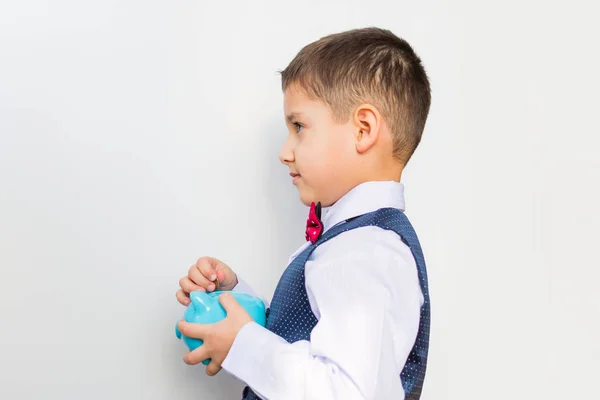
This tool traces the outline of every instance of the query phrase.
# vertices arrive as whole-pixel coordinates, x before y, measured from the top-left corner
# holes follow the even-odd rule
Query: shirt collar
[[[381,208],[394,208],[405,211],[404,186],[402,183],[394,181],[369,181],[358,185],[352,189],[331,206],[322,209],[321,218],[325,232],[336,224],[351,218],[375,211]]]

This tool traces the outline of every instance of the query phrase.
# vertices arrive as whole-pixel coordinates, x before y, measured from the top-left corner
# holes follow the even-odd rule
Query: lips
[[[290,175],[292,178],[292,183],[295,185],[297,181],[298,181],[301,176],[300,174],[296,173],[290,173]]]

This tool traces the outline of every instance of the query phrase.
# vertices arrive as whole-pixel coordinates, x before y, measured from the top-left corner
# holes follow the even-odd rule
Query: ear
[[[372,104],[363,104],[357,107],[353,115],[353,120],[356,130],[356,148],[358,152],[362,154],[371,148],[375,144],[379,137],[383,120],[380,112]]]

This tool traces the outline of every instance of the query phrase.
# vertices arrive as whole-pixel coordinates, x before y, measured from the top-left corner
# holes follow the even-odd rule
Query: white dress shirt
[[[321,245],[312,253],[305,266],[305,284],[311,308],[318,321],[311,333],[310,341],[302,340],[291,344],[282,338],[254,322],[246,324],[238,333],[228,354],[222,365],[223,369],[244,382],[261,398],[270,400],[287,399],[405,399],[400,374],[418,334],[420,308],[424,301],[419,282],[416,264],[409,248],[401,241],[396,233],[373,226],[366,226],[345,232]],[[325,231],[347,219],[387,207],[404,210],[404,185],[390,180],[361,183],[331,206],[323,209],[322,220]],[[256,295],[244,280],[233,289]],[[311,244],[307,242],[290,257],[290,262]]]

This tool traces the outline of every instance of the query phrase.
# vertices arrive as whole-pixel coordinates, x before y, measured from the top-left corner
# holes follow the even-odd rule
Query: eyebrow
[[[303,114],[298,112],[292,112],[286,116],[286,120],[291,123],[295,120],[300,119],[303,117]]]

